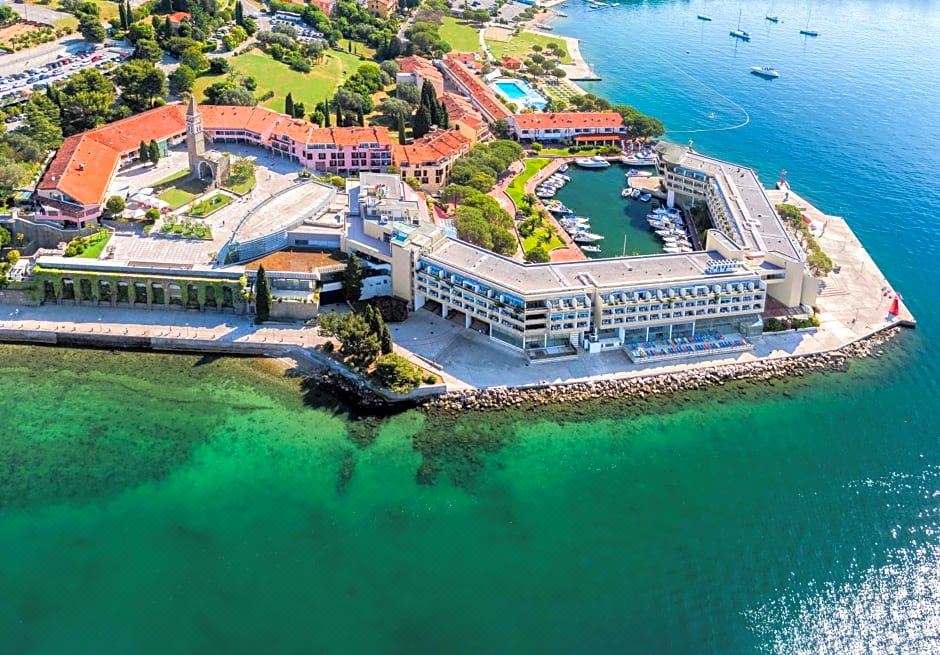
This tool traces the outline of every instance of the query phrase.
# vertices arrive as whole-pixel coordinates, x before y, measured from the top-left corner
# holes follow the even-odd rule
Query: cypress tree
[[[382,329],[380,336],[380,345],[382,354],[389,354],[393,352],[393,341],[388,327],[383,320]]]
[[[400,145],[406,145],[407,141],[406,132],[405,122],[403,117],[399,114],[398,121],[398,139]]]
[[[244,26],[244,21],[243,8],[241,0],[236,1],[234,16],[236,24],[240,26]]]
[[[324,127],[331,128],[331,115],[329,105],[329,100],[323,102],[323,111]]]
[[[125,13],[127,20],[127,28],[129,29],[130,25],[134,23],[135,21],[132,6],[131,8],[130,0],[127,0],[125,9]]]
[[[439,103],[439,111],[440,121],[439,126],[443,129],[449,128],[449,115],[446,107],[443,103]]]
[[[128,24],[126,12],[126,8],[124,4],[120,2],[119,7],[119,16],[120,22],[122,29],[127,30]]]
[[[436,93],[432,85],[429,81],[425,80],[422,86],[421,93],[420,106],[424,107],[428,112],[431,125],[438,125],[440,116],[436,97]]]
[[[360,106],[357,110],[357,119],[358,125],[365,127],[365,121],[363,111],[361,107]]]
[[[268,320],[270,314],[271,296],[265,271],[263,265],[259,267],[255,284],[255,318],[256,322],[261,323]]]
[[[152,163],[157,164],[159,161],[161,154],[160,149],[156,141],[151,141],[148,146],[148,150],[149,158]]]
[[[150,159],[149,148],[147,144],[142,140],[139,145],[139,157],[138,157],[141,162],[145,162]]]
[[[285,108],[284,113],[294,118],[294,105],[292,95],[289,91],[285,99]]]
[[[342,109],[337,102],[335,107],[336,117],[336,126],[339,127],[343,126],[343,118]]]
[[[363,271],[362,264],[357,255],[352,254],[349,259],[344,274],[344,288],[347,302],[357,302],[361,296]]]
[[[424,106],[420,106],[413,116],[412,123],[412,131],[414,139],[418,139],[424,136],[430,131],[431,119],[428,109]]]

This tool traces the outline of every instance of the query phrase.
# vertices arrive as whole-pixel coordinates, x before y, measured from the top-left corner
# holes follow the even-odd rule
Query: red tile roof
[[[190,14],[186,12],[180,11],[170,13],[168,17],[172,23],[179,23],[185,20],[190,20]]]
[[[519,129],[575,128],[602,128],[615,129],[623,126],[623,119],[621,115],[615,112],[574,112],[544,113],[536,112],[532,113],[517,114],[513,118]]]
[[[173,103],[67,138],[47,169],[37,187],[42,190],[58,190],[84,205],[101,204],[112,176],[121,158],[136,151],[141,141],[160,141],[185,134],[185,106]],[[285,136],[298,143],[312,143],[346,146],[372,142],[390,150],[391,142],[387,129],[382,127],[319,128],[307,122],[261,107],[199,105],[205,130],[231,129],[248,131],[257,134],[263,143],[275,135]]]
[[[470,147],[470,141],[457,130],[437,130],[407,145],[394,145],[394,161],[396,165],[408,164],[412,166],[433,164],[466,153]]]
[[[617,134],[584,134],[582,135],[577,135],[573,138],[575,142],[595,142],[599,141],[612,142],[619,142],[623,139],[623,135]]]
[[[477,102],[484,112],[489,115],[491,120],[496,121],[509,118],[511,114],[507,108],[498,101],[491,90],[461,62],[461,53],[444,55],[444,64],[450,72],[469,92],[473,100]]]

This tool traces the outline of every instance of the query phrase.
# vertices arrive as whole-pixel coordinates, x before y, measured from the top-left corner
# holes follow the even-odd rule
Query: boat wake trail
[[[729,126],[680,130],[667,129],[665,133],[672,134],[687,134],[711,132],[729,131],[739,129],[747,126],[750,122],[750,116],[747,110],[741,105],[671,62],[665,60],[664,63],[671,67],[681,74],[688,78],[693,82],[721,98],[741,112],[744,118],[742,122]]]

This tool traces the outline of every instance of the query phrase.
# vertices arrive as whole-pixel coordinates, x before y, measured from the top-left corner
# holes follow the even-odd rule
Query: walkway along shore
[[[490,388],[446,393],[427,402],[424,408],[433,413],[451,414],[466,410],[487,411],[504,409],[508,407],[527,408],[556,404],[568,404],[595,399],[626,400],[640,400],[685,391],[693,391],[737,381],[759,382],[829,371],[844,371],[850,359],[880,355],[881,347],[900,332],[901,327],[893,326],[834,351],[779,359],[730,364],[634,378],[565,384],[537,385],[525,388]]]

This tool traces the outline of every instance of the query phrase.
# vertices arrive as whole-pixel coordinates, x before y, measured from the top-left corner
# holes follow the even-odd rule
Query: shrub
[[[381,385],[395,392],[402,393],[408,393],[422,382],[422,372],[400,355],[392,353],[381,356],[375,363],[375,377]]]

